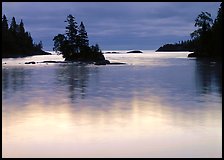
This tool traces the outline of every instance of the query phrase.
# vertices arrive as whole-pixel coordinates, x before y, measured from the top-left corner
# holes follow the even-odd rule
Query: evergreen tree
[[[2,20],[2,57],[10,57],[27,56],[32,55],[38,53],[43,54],[47,53],[41,50],[43,46],[42,42],[36,45],[37,44],[33,43],[33,40],[30,33],[29,32],[25,32],[24,24],[22,20],[21,20],[19,24],[16,24],[16,21],[15,17],[13,17],[9,29],[8,26],[7,19],[5,15],[3,15]]]
[[[16,32],[17,25],[16,22],[15,17],[13,17],[10,25],[10,29],[12,32]]]
[[[69,42],[69,45],[72,50],[71,51],[72,54],[77,53],[78,53],[78,47],[77,36],[78,28],[76,20],[75,22],[75,17],[71,15],[69,15],[68,14],[67,19],[68,20],[64,21],[68,23],[68,26],[66,26],[66,32],[67,38]]]
[[[83,23],[82,21],[79,27],[78,34],[78,45],[79,43],[80,50],[84,49],[89,46],[89,42],[87,33],[85,29],[85,27]]]
[[[214,24],[212,28],[212,39],[214,48],[213,53],[214,51],[215,56],[220,57],[222,57],[223,51],[223,1],[220,5],[220,8],[219,8],[217,16],[214,22]]]
[[[191,37],[194,38],[199,38],[199,37],[204,35],[207,32],[211,30],[211,28],[213,21],[211,17],[211,14],[207,12],[201,12],[201,14],[199,14],[195,21],[195,25],[194,26],[199,28],[196,30],[192,33],[191,32]]]
[[[5,15],[3,15],[2,22],[2,31],[3,33],[8,31],[8,21]]]
[[[25,33],[24,24],[21,18],[21,21],[19,25],[19,32],[20,34],[24,34]]]

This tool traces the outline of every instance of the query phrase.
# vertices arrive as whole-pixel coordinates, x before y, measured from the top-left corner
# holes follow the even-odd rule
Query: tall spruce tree
[[[16,32],[17,26],[16,22],[15,17],[13,17],[10,25],[10,29],[12,32]]]
[[[24,24],[22,18],[19,25],[19,32],[20,34],[24,34],[25,32]]]
[[[76,20],[75,22],[75,17],[70,14],[70,15],[67,16],[67,20],[65,22],[69,23],[68,24],[66,27],[66,31],[67,39],[69,43],[69,48],[71,49],[70,52],[71,56],[73,54],[78,53],[79,49],[78,51],[78,44],[77,40],[78,42],[77,36],[78,28]]]
[[[8,21],[5,15],[3,15],[2,22],[2,33],[9,31],[8,30]]]
[[[89,46],[89,42],[87,33],[85,29],[85,27],[83,23],[82,21],[79,27],[78,34],[78,42],[80,49],[80,51],[85,50],[87,50],[85,49]]]

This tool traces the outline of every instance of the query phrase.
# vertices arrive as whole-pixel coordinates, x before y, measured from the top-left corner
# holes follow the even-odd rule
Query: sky
[[[2,14],[5,14],[8,20],[9,26],[14,15],[18,24],[22,18],[26,31],[30,32],[34,42],[38,43],[39,41],[43,41],[43,49],[47,51],[53,51],[53,39],[56,35],[65,33],[66,22],[64,22],[69,14],[73,15],[78,25],[83,21],[87,32],[89,40],[91,45],[98,43],[102,50],[130,50],[134,49],[138,50],[155,50],[167,43],[175,43],[184,40],[190,39],[190,33],[197,29],[194,25],[195,20],[202,11],[206,11],[212,14],[212,18],[215,19],[221,2],[2,2]]]

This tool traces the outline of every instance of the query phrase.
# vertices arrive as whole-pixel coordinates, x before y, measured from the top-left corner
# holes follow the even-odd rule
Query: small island
[[[33,42],[33,38],[32,38],[30,33],[26,31],[24,25],[23,21],[22,19],[18,25],[16,22],[16,21],[15,17],[13,17],[9,28],[8,23],[8,21],[6,15],[3,15],[2,22],[2,58],[14,58],[30,56],[37,55],[51,55],[51,53],[46,52],[42,50],[43,46],[42,41],[41,41],[37,44]]]
[[[128,53],[144,53],[142,51],[138,50],[133,50],[131,51],[126,52]]]
[[[58,53],[58,54],[62,54],[63,58],[65,58],[65,61],[71,62],[75,62],[92,63],[96,65],[103,65],[110,64],[110,61],[105,59],[104,55],[100,49],[98,44],[93,45],[89,46],[88,34],[87,33],[83,22],[81,22],[79,26],[78,26],[74,16],[70,14],[70,15],[67,16],[66,22],[68,23],[64,34],[59,34],[53,38],[54,44],[54,48],[52,49]]]

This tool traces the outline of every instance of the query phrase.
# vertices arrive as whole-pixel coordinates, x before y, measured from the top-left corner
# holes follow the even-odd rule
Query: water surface
[[[23,58],[2,60],[2,134],[3,157],[222,157],[222,78],[221,63],[209,61],[200,61],[193,59],[186,59],[188,52],[166,53],[156,53],[152,51],[144,51],[144,54],[105,54],[106,58],[113,62],[125,62],[125,65],[110,65],[102,66],[70,64],[51,64],[39,63],[26,65],[25,61],[63,60],[61,56],[55,55],[36,56]]]

